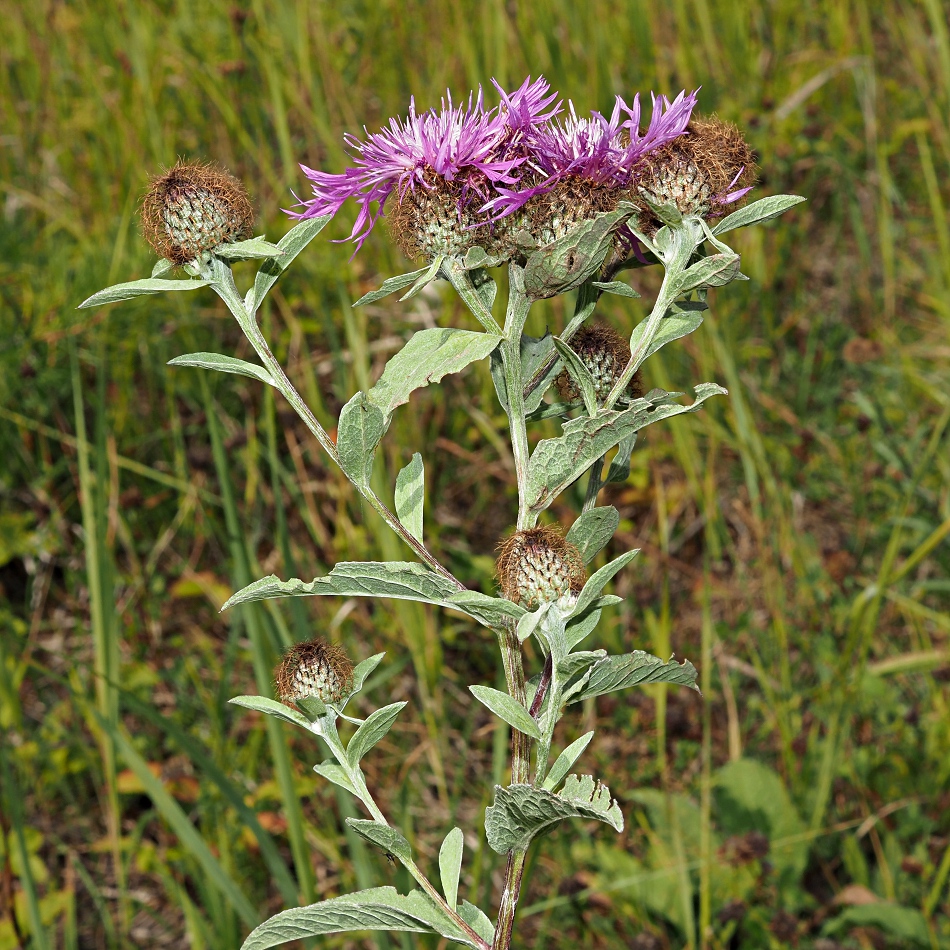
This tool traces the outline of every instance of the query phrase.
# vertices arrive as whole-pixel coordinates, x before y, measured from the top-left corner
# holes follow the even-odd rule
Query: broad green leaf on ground
[[[312,732],[312,725],[310,720],[299,712],[282,703],[266,697],[247,695],[230,698],[229,703],[272,716],[286,722],[305,728],[308,732]]]
[[[595,572],[586,582],[575,604],[568,617],[580,616],[591,607],[593,603],[600,595],[603,589],[609,581],[639,553],[639,548],[619,556]]]
[[[623,818],[618,805],[611,797],[609,789],[589,776],[570,775],[567,779],[561,792],[556,794],[544,789],[522,784],[515,784],[507,787],[495,786],[494,803],[486,809],[485,824],[489,846],[499,854],[514,850],[526,849],[534,837],[547,832],[565,818],[591,818],[608,823],[618,831],[623,830]]]
[[[84,309],[118,302],[140,296],[160,293],[168,291],[186,291],[208,286],[209,281],[197,279],[176,279],[147,278],[141,280],[113,285],[94,294],[81,303],[77,309]]]
[[[386,430],[388,421],[381,410],[363,392],[358,392],[346,404],[341,411],[338,423],[337,448],[341,469],[359,488],[368,489],[376,449]]]
[[[629,654],[607,657],[595,664],[584,688],[570,698],[571,703],[611,692],[649,683],[663,682],[683,685],[696,689],[695,683],[697,674],[695,667],[687,659],[680,665],[673,660],[665,661],[642,651],[635,651]]]
[[[262,235],[246,240],[237,242],[223,243],[214,249],[215,256],[227,260],[242,260],[280,258],[284,252],[276,245],[267,241]]]
[[[303,220],[292,228],[276,245],[281,252],[281,256],[268,259],[261,267],[256,275],[253,287],[249,290],[245,299],[245,306],[249,313],[253,314],[277,279],[306,247],[322,230],[331,219],[333,215],[326,215]]]
[[[265,950],[293,940],[333,933],[386,930],[437,934],[469,946],[475,946],[474,942],[449,919],[427,895],[417,889],[403,896],[392,887],[381,887],[361,891],[303,907],[288,910],[276,915],[252,931],[240,950]]]
[[[169,361],[167,365],[193,367],[209,369],[250,377],[271,385],[276,385],[274,380],[270,374],[264,367],[239,359],[220,354],[209,352],[199,352],[176,357]]]
[[[350,780],[345,770],[336,762],[332,760],[327,760],[314,766],[313,771],[325,778],[332,783],[344,789],[358,798],[360,793],[359,793]]]
[[[482,332],[447,328],[433,328],[416,332],[403,348],[388,361],[381,377],[366,395],[367,399],[382,411],[387,424],[395,408],[407,402],[412,391],[439,381],[446,375],[460,371],[471,363],[488,357],[501,340],[499,336]]]
[[[403,701],[388,705],[376,710],[362,723],[349,741],[346,751],[347,758],[352,766],[356,766],[365,754],[381,741],[389,731],[406,702]]]
[[[398,830],[386,824],[373,820],[350,818],[345,818],[346,824],[362,837],[385,853],[390,854],[405,861],[412,861],[412,851],[408,841]]]
[[[726,394],[726,390],[716,384],[704,383],[695,387],[696,399],[690,406],[674,404],[658,405],[646,398],[637,400],[626,410],[602,410],[592,417],[582,417],[570,420],[563,425],[563,433],[560,437],[540,441],[529,459],[526,489],[526,501],[534,512],[543,510],[566,488],[584,473],[596,460],[622,441],[648,425],[684,413],[698,411],[705,400],[714,395]]]
[[[713,229],[713,234],[718,235],[737,228],[776,218],[792,207],[806,200],[804,197],[789,195],[777,195],[763,198],[751,203],[723,218]]]
[[[490,687],[479,685],[473,685],[468,688],[476,698],[497,716],[519,731],[537,740],[541,740],[541,734],[537,722],[533,719],[528,710],[510,695]]]
[[[593,508],[581,514],[567,532],[566,539],[577,547],[585,563],[592,561],[611,539],[619,524],[619,513],[613,505]]]
[[[379,289],[367,293],[354,303],[352,307],[357,307],[374,302],[387,296],[412,284],[418,279],[427,273],[428,266],[415,271],[386,279]]]
[[[544,790],[553,791],[570,770],[586,749],[594,735],[594,731],[590,731],[580,737],[563,750],[548,773],[543,784]]]
[[[422,543],[423,535],[424,483],[424,468],[421,454],[415,452],[410,462],[397,474],[394,499],[397,516],[415,538]]]
[[[440,877],[444,895],[449,906],[454,910],[457,905],[458,886],[462,862],[464,842],[463,833],[460,828],[455,827],[447,834],[440,847],[439,858]]]

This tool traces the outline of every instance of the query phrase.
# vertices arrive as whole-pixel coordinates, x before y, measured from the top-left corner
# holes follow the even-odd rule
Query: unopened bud
[[[562,537],[555,528],[539,527],[517,532],[501,543],[496,565],[497,574],[504,597],[532,611],[543,604],[565,600],[572,603],[583,587],[586,576],[582,558],[577,548]]]
[[[232,243],[250,236],[253,225],[253,212],[249,198],[241,182],[224,170],[209,164],[179,162],[172,169],[153,179],[142,203],[141,213],[144,236],[158,255],[180,265],[191,262],[224,243]]]
[[[319,638],[297,644],[288,651],[275,671],[276,691],[281,702],[289,703],[312,697],[323,703],[336,703],[351,690],[353,679],[353,666],[343,650]]]
[[[628,341],[608,324],[598,321],[585,325],[571,338],[570,345],[593,377],[595,395],[600,403],[604,400],[622,374],[630,359],[631,351]],[[571,403],[582,397],[576,383],[566,370],[562,370],[555,382],[562,399]],[[630,400],[642,397],[642,379],[639,369],[626,388],[624,398]]]

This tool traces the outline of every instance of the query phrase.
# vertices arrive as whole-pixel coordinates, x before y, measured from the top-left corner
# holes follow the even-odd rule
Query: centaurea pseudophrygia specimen
[[[696,93],[654,98],[650,119],[643,127],[639,99],[617,99],[610,114],[579,118],[540,78],[509,93],[495,83],[500,102],[487,110],[480,90],[459,107],[448,97],[440,109],[393,120],[382,132],[349,138],[355,165],[338,174],[304,169],[315,190],[294,227],[275,245],[262,237],[248,238],[250,205],[240,186],[218,169],[195,163],[180,164],[154,180],[144,204],[145,233],[162,256],[149,278],[107,288],[83,303],[87,308],[152,293],[210,287],[229,307],[260,362],[217,353],[192,353],[171,363],[240,374],[278,389],[359,493],[407,545],[411,561],[340,562],[326,575],[307,581],[266,576],[235,594],[224,608],[278,596],[391,597],[412,599],[461,614],[498,638],[507,691],[473,683],[471,695],[511,729],[511,783],[494,787],[484,826],[486,846],[507,859],[504,883],[493,916],[459,897],[463,860],[463,831],[448,830],[438,856],[438,885],[416,862],[409,841],[389,822],[368,786],[360,761],[385,737],[406,703],[386,704],[360,719],[344,711],[384,657],[381,653],[352,665],[341,649],[318,639],[294,647],[276,669],[278,698],[244,695],[231,701],[321,736],[333,756],[313,768],[359,801],[369,817],[346,819],[353,830],[405,867],[419,887],[405,895],[386,885],[284,911],[252,930],[243,948],[257,950],[324,933],[381,929],[431,933],[478,950],[509,950],[527,854],[535,838],[569,817],[590,818],[623,829],[623,815],[608,789],[590,775],[570,773],[594,735],[590,732],[551,757],[555,725],[574,704],[647,681],[695,686],[696,668],[637,651],[613,656],[595,644],[598,620],[619,599],[603,590],[638,552],[626,551],[593,569],[620,522],[616,508],[599,502],[603,487],[626,479],[638,432],[655,422],[698,409],[708,397],[726,392],[715,383],[698,384],[691,405],[657,388],[644,393],[641,368],[652,352],[698,329],[710,290],[741,278],[738,255],[721,239],[731,230],[776,217],[803,199],[776,195],[726,213],[747,194],[753,175],[752,153],[737,130],[720,120],[693,117]],[[352,396],[335,422],[335,441],[296,390],[260,330],[256,311],[277,279],[351,197],[360,208],[350,238],[362,246],[385,208],[393,236],[409,254],[425,258],[421,269],[389,279],[357,303],[361,305],[408,287],[404,300],[439,278],[451,284],[482,329],[432,328],[413,332],[373,386]],[[498,591],[473,589],[425,546],[425,463],[418,452],[396,478],[391,501],[380,498],[370,481],[375,455],[396,410],[419,389],[486,359],[509,428],[517,491],[514,531],[498,544]],[[664,277],[650,314],[628,334],[592,317],[601,295],[639,296],[618,274],[647,264],[661,268]],[[534,339],[523,332],[529,311],[537,299],[577,291],[568,325]],[[568,530],[542,521],[553,500],[586,476],[583,506]],[[234,283],[232,260],[262,260],[253,284],[242,294]],[[496,314],[493,268],[507,261],[509,297],[504,314]],[[542,660],[528,679],[522,645],[531,637]],[[531,450],[527,428],[547,426]],[[187,278],[169,276],[180,264]]]

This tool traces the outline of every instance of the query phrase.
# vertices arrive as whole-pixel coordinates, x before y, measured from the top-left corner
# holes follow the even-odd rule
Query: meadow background
[[[679,390],[706,379],[730,388],[701,412],[650,428],[635,450],[629,481],[604,493],[623,518],[609,556],[637,545],[643,552],[614,586],[627,599],[600,628],[598,646],[691,658],[699,669],[704,695],[660,687],[598,700],[561,724],[562,744],[600,724],[582,765],[621,793],[625,834],[577,822],[536,845],[515,939],[519,948],[950,948],[950,451],[950,187],[950,37],[941,0],[769,0],[391,2],[101,2],[34,0],[4,5],[0,64],[0,948],[237,947],[252,925],[286,906],[405,878],[343,829],[354,806],[310,771],[323,754],[296,734],[225,703],[232,694],[269,691],[270,670],[285,645],[320,632],[356,658],[388,651],[368,695],[376,705],[406,698],[410,706],[368,763],[370,786],[428,866],[453,823],[468,833],[462,892],[489,912],[504,863],[477,839],[492,780],[502,779],[508,737],[463,688],[498,677],[495,640],[459,616],[409,603],[297,599],[216,612],[230,592],[264,573],[316,577],[339,559],[404,558],[400,544],[327,463],[296,418],[257,383],[164,364],[196,349],[245,354],[242,336],[212,293],[159,297],[78,313],[75,305],[103,285],[147,275],[154,260],[139,236],[134,212],[149,176],[179,157],[217,159],[246,182],[270,240],[288,230],[284,209],[307,190],[297,162],[336,171],[345,165],[342,136],[406,111],[411,94],[421,109],[495,78],[510,87],[541,72],[582,111],[611,108],[613,94],[701,88],[700,107],[741,125],[760,156],[760,195],[791,192],[809,199],[778,222],[735,235],[749,281],[716,292],[702,330],[647,362],[647,383]],[[370,382],[413,329],[467,319],[444,285],[412,301],[351,310],[350,303],[388,276],[411,269],[380,228],[359,254],[326,239],[349,233],[351,208],[311,245],[271,295],[263,319],[280,358],[330,431],[342,403]],[[426,456],[429,544],[467,584],[491,590],[494,546],[515,518],[514,474],[485,365],[416,394],[392,425],[374,476],[385,493],[415,449]],[[384,935],[322,939],[324,947],[435,948],[437,941]],[[603,313],[627,331],[643,314],[641,302],[609,298]],[[529,331],[564,325],[563,302],[534,310]],[[553,514],[570,524],[581,498],[567,496]],[[657,275],[638,271],[634,280],[648,299]]]

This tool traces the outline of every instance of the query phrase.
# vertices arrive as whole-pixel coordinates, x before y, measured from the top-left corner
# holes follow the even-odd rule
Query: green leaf
[[[150,275],[151,278],[159,278],[173,270],[176,265],[172,261],[165,259],[159,259],[154,265]]]
[[[378,666],[385,655],[385,651],[372,656],[360,662],[353,670],[353,684],[350,696],[354,695],[362,689],[366,680]]]
[[[311,722],[315,722],[320,718],[328,714],[328,710],[325,704],[315,696],[311,695],[297,698],[294,702]]]
[[[440,254],[435,257],[429,266],[422,275],[418,278],[410,289],[404,296],[400,298],[400,302],[410,299],[416,295],[430,283],[438,277],[442,263],[446,255]]]
[[[459,589],[450,581],[416,562],[339,562],[328,575],[306,583],[298,578],[283,582],[273,574],[256,581],[236,593],[227,601],[222,610],[241,604],[283,596],[348,596],[389,597],[445,605],[447,601]]]
[[[541,740],[541,734],[537,723],[526,709],[516,700],[507,694],[487,686],[473,685],[468,688],[478,700],[496,715],[517,730],[536,740]]]
[[[447,918],[434,902],[419,889],[402,896],[392,887],[381,887],[361,891],[302,907],[290,909],[274,916],[256,928],[245,941],[240,950],[267,950],[286,942],[325,934],[372,930],[388,930],[421,933],[433,933],[473,947],[474,943],[454,922]]]
[[[623,830],[623,818],[618,805],[611,797],[609,789],[589,776],[570,775],[561,792],[556,795],[547,790],[523,784],[515,784],[507,787],[495,786],[494,803],[486,809],[485,824],[489,846],[498,853],[527,849],[534,837],[548,832],[562,820],[576,817],[591,818],[608,823],[619,832]]]
[[[177,357],[169,361],[168,365],[195,367],[208,369],[246,376],[274,386],[275,382],[268,371],[264,367],[239,359],[220,354],[207,352],[198,352]]]
[[[365,489],[369,487],[375,451],[387,428],[387,421],[382,411],[362,392],[358,392],[342,409],[338,423],[337,446],[341,470],[359,487]]]
[[[319,217],[307,219],[294,226],[275,246],[281,251],[281,256],[268,259],[258,271],[253,287],[249,290],[245,300],[245,306],[250,314],[254,314],[262,301],[278,278],[287,268],[304,248],[317,236],[331,219],[332,214]]]
[[[543,788],[552,792],[570,770],[586,749],[594,735],[594,731],[590,731],[580,737],[563,750],[550,770],[543,784]]]
[[[732,213],[721,220],[713,229],[713,234],[718,235],[737,228],[776,218],[792,207],[806,200],[804,197],[789,195],[777,195],[760,199]]]
[[[395,721],[399,713],[407,703],[403,701],[388,705],[376,710],[362,723],[349,741],[346,751],[347,758],[351,765],[355,767],[366,753],[382,740],[388,732]]]
[[[408,841],[399,831],[386,824],[373,820],[346,818],[346,824],[362,837],[385,853],[393,855],[403,861],[412,861],[412,851]]]
[[[636,400],[625,410],[600,410],[594,417],[583,417],[570,420],[563,424],[563,435],[557,438],[541,440],[530,456],[526,483],[526,500],[533,511],[540,511],[549,506],[554,499],[588,469],[596,459],[644,427],[660,420],[684,413],[698,411],[704,401],[712,395],[726,394],[726,390],[716,384],[704,383],[695,387],[696,399],[692,405],[660,405],[648,398]]]
[[[640,298],[640,294],[626,283],[622,281],[601,282],[597,281],[593,281],[591,285],[602,292],[621,296],[629,298]]]
[[[608,582],[639,553],[639,548],[619,556],[597,571],[588,579],[568,617],[581,616],[593,603],[597,599]]]
[[[541,605],[538,609],[530,613],[525,613],[518,621],[516,629],[516,636],[521,643],[528,639],[536,630],[539,624],[543,620],[545,615],[552,606],[550,602]]]
[[[617,450],[611,462],[604,480],[604,484],[618,482],[624,482],[629,478],[631,456],[637,440],[637,432],[622,440],[617,446]]]
[[[278,246],[268,241],[261,235],[247,240],[229,243],[223,243],[214,249],[215,256],[227,260],[269,259],[281,257],[284,253]]]
[[[670,202],[658,203],[654,201],[643,187],[639,187],[639,191],[643,200],[648,206],[656,217],[666,225],[671,226],[679,225],[683,221],[683,216],[674,203]]]
[[[579,388],[588,415],[593,416],[597,411],[598,405],[593,377],[581,358],[570,346],[555,335],[554,345],[564,364],[567,371]]]
[[[77,309],[84,309],[118,302],[139,296],[155,294],[167,291],[187,291],[207,286],[210,282],[206,280],[188,279],[177,279],[173,280],[156,278],[148,278],[131,282],[114,285],[104,289],[94,294],[81,303]]]
[[[395,488],[395,507],[398,518],[418,541],[423,542],[424,468],[420,453],[415,453],[409,464],[398,473]]]
[[[667,315],[661,322],[643,358],[647,359],[668,343],[692,333],[702,324],[703,318],[696,312],[674,312]],[[646,320],[636,326],[631,334],[630,349],[635,349],[639,344],[641,336],[645,329]]]
[[[374,302],[387,296],[412,284],[428,271],[427,267],[409,273],[386,279],[379,289],[367,293],[354,303],[352,307],[357,307]]]
[[[533,299],[541,299],[555,296],[579,286],[592,276],[601,266],[613,242],[613,234],[630,216],[634,209],[632,205],[619,205],[617,210],[600,214],[587,221],[561,238],[544,246],[530,255],[525,266],[524,281],[526,294]]]
[[[468,249],[463,259],[462,264],[463,269],[469,271],[484,268],[498,266],[504,259],[500,257],[488,255],[486,251],[480,246],[476,246]]]
[[[379,380],[366,395],[368,400],[382,411],[387,421],[396,407],[406,403],[414,390],[439,381],[446,375],[460,371],[473,362],[486,358],[496,347],[502,338],[493,334],[449,328],[434,328],[415,332],[403,349],[389,360]]]
[[[554,350],[553,337],[547,330],[541,338],[535,338],[523,333],[520,342],[520,351],[523,379],[527,381],[538,371]],[[560,369],[560,363],[556,360],[546,372],[542,381],[525,400],[526,413],[530,414],[538,409],[545,393]],[[502,408],[507,413],[509,408],[500,349],[496,349],[491,355],[490,367],[493,381]]]
[[[822,935],[833,936],[855,927],[874,927],[899,940],[902,948],[908,948],[908,944],[924,947],[936,946],[931,941],[926,919],[920,910],[888,902],[881,902],[850,907],[824,925]]]
[[[246,695],[230,698],[230,703],[275,717],[286,722],[303,727],[309,732],[313,732],[311,721],[295,710],[281,703],[266,697]]]
[[[450,908],[456,910],[458,889],[463,853],[464,841],[462,829],[455,827],[446,836],[441,845],[439,853],[439,867],[443,893]]]
[[[676,281],[677,293],[684,293],[698,287],[718,287],[727,284],[739,276],[740,258],[738,254],[715,254],[704,258],[685,270]]]
[[[585,563],[592,561],[611,539],[619,524],[619,513],[614,506],[595,507],[582,513],[575,521],[566,536],[566,540],[577,547]]]
[[[457,592],[446,599],[446,605],[464,611],[484,625],[492,628],[504,626],[510,620],[518,620],[526,613],[525,608],[506,599],[490,596],[477,591],[469,590]]]
[[[318,774],[325,778],[332,783],[344,789],[358,798],[360,794],[351,781],[345,770],[339,764],[332,760],[327,760],[315,766],[312,769]]]
[[[686,659],[681,665],[672,660],[666,661],[642,651],[634,651],[627,655],[609,656],[594,665],[586,685],[570,699],[570,703],[639,685],[661,682],[683,685],[699,690],[695,685],[697,672],[694,666]]]
[[[583,615],[574,617],[565,625],[565,642],[569,651],[576,646],[594,630],[599,622],[601,615],[601,608],[598,601],[594,606]]]

